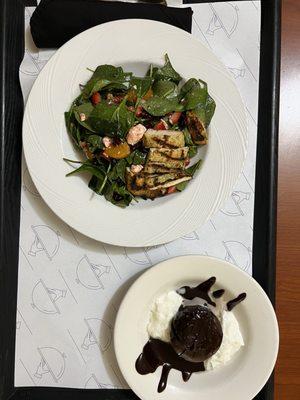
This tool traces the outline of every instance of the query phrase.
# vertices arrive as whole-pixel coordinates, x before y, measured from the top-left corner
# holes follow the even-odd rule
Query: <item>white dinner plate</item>
[[[124,298],[118,312],[114,332],[114,344],[118,363],[125,379],[134,392],[143,400],[252,400],[265,384],[274,367],[278,351],[279,336],[277,320],[273,307],[264,291],[254,279],[237,267],[222,260],[209,257],[193,255],[174,258],[163,262],[150,269],[140,276],[131,287]],[[212,371],[194,373],[188,382],[184,384],[180,372],[171,369],[166,390],[159,394],[157,388],[161,372],[161,366],[153,374],[143,375],[138,374],[135,369],[135,363],[148,339],[146,328],[149,316],[150,306],[156,297],[169,290],[175,290],[184,285],[196,285],[214,275],[217,279],[215,289],[225,288],[225,299],[231,300],[244,291],[247,295],[246,299],[234,309],[234,313],[239,323],[245,344],[238,352],[229,363]]]
[[[99,25],[80,34],[61,47],[43,68],[32,89],[26,105],[23,127],[23,143],[27,165],[36,187],[49,207],[65,222],[78,231],[94,239],[108,243],[123,246],[149,246],[169,242],[196,229],[218,210],[229,195],[242,169],[246,154],[247,136],[247,127],[245,109],[239,93],[226,68],[210,50],[186,32],[166,24],[145,20],[122,20]],[[122,209],[106,201],[104,197],[96,195],[88,188],[86,176],[64,177],[73,168],[63,161],[63,157],[78,159],[78,155],[74,149],[65,128],[64,113],[80,92],[79,83],[84,84],[92,74],[86,68],[94,69],[99,64],[120,65],[126,69],[140,75],[144,75],[150,63],[161,65],[167,52],[174,67],[185,79],[193,77],[200,78],[208,83],[209,92],[216,101],[216,111],[209,130],[209,144],[202,149],[203,164],[195,177],[183,192],[157,199],[134,203],[126,209]]]

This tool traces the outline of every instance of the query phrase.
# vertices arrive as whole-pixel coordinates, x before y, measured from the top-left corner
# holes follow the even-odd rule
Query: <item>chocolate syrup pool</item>
[[[188,306],[181,306],[172,321],[171,328],[171,339],[170,344],[159,339],[150,338],[144,347],[142,352],[136,361],[135,367],[139,374],[144,375],[155,372],[158,367],[162,366],[161,376],[157,390],[159,393],[165,390],[167,383],[170,370],[175,369],[181,372],[184,382],[188,381],[193,372],[205,371],[204,361],[217,352],[222,342],[223,334],[220,322],[211,310],[206,306],[186,305]],[[215,276],[211,278],[195,287],[184,286],[177,291],[184,299],[192,300],[199,297],[212,307],[216,306],[215,302],[210,298],[209,292],[216,281]],[[229,312],[238,304],[246,298],[246,293],[242,293],[236,298],[230,301],[226,305]],[[212,293],[212,296],[217,299],[223,296],[225,290],[221,289]]]

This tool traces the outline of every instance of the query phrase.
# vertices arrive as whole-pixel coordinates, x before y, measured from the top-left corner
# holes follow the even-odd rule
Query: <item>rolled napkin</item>
[[[136,19],[149,19],[166,23],[180,28],[191,33],[192,19],[192,8],[173,8],[158,4],[134,3],[127,3],[114,1],[84,0],[42,0],[33,13],[30,23],[32,36],[35,44],[39,48],[55,48],[59,47],[76,35],[85,30],[94,26],[107,22],[116,20],[132,18]],[[132,38],[138,49],[138,31],[136,38]]]

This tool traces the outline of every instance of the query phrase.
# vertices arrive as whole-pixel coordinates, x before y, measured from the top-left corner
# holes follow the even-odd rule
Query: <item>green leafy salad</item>
[[[64,159],[68,162],[80,164],[79,168],[72,170],[67,176],[83,173],[91,175],[88,185],[95,193],[104,196],[106,200],[120,207],[125,207],[138,198],[151,199],[184,190],[200,165],[200,160],[189,167],[191,160],[197,153],[198,147],[208,144],[207,130],[215,110],[215,102],[209,94],[207,84],[200,79],[192,78],[185,81],[173,67],[166,54],[164,67],[150,65],[146,77],[138,77],[129,72],[124,72],[123,68],[110,65],[102,65],[98,66],[87,83],[81,87],[81,93],[73,102],[65,117],[66,127],[77,148],[84,152],[85,162]]]

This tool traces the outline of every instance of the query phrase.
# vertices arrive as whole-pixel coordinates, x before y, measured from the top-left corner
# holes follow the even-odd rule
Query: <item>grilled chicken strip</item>
[[[137,187],[136,184],[136,174],[131,173],[129,169],[126,172],[126,184],[127,190],[133,194],[133,195],[145,198],[153,199],[159,197],[163,196],[166,194],[167,190],[166,188],[159,188],[155,190],[151,190],[145,187]]]
[[[162,130],[158,130],[148,129],[144,135],[143,140],[143,144],[145,148],[177,148],[184,147],[185,143],[184,135],[182,131]]]
[[[166,168],[179,169],[183,169],[184,167],[185,160],[188,154],[188,147],[183,147],[175,149],[171,149],[161,148],[163,149],[150,148],[148,153],[147,164],[149,163],[162,164],[160,165]]]
[[[143,173],[152,174],[171,173],[176,173],[183,170],[180,167],[179,169],[173,168],[167,168],[164,164],[148,162],[144,167]]]
[[[137,174],[135,179],[135,183],[137,187],[146,187],[150,189],[153,189],[154,187],[158,187],[165,184],[165,183],[179,179],[185,177],[185,175],[183,172],[177,173],[158,174],[152,175],[146,174],[140,173],[142,174]]]
[[[195,145],[203,145],[207,144],[208,140],[208,136],[207,131],[204,124],[199,117],[194,111],[188,111],[186,115],[187,119],[187,125],[193,141]]]

